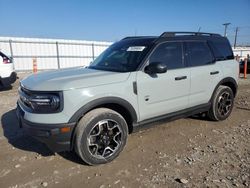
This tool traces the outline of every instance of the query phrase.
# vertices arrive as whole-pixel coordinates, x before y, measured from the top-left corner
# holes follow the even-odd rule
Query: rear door
[[[138,101],[140,118],[141,121],[147,119],[178,111],[187,108],[190,83],[190,74],[189,69],[185,67],[183,53],[183,42],[164,42],[166,43],[159,44],[150,56],[148,60],[148,64],[155,62],[160,62],[166,64],[168,69],[166,73],[151,75],[148,74],[143,71],[138,71],[137,74]]]
[[[220,80],[222,76],[222,72],[218,63],[215,63],[215,61],[210,49],[206,41],[186,41],[185,44],[185,55],[187,59],[188,65],[190,67],[191,77],[191,81],[189,101],[189,107],[191,107],[207,103],[210,99],[214,89]]]

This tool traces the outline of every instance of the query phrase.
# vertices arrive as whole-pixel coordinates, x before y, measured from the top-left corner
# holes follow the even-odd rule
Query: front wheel
[[[219,121],[224,120],[227,118],[228,118],[232,111],[234,103],[234,95],[232,90],[230,87],[221,85],[222,86],[219,86],[214,95],[211,102],[212,104],[210,110],[208,111],[208,115],[209,119],[216,121]]]
[[[118,113],[112,110],[105,108],[99,108],[93,110],[89,112],[85,115],[83,117],[79,122],[76,129],[76,137],[75,148],[76,152],[81,158],[85,162],[90,165],[93,165],[107,163],[111,161],[116,158],[123,149],[125,145],[127,140],[128,130],[127,124],[123,117]]]

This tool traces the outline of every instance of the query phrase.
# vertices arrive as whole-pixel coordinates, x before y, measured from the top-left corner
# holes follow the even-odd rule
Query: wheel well
[[[230,82],[225,82],[221,83],[221,85],[230,87],[232,90],[235,97],[237,92],[237,87],[234,83],[229,81]]]
[[[124,107],[118,104],[112,103],[107,103],[109,104],[104,104],[97,106],[94,108],[88,111],[90,111],[94,109],[102,107],[110,109],[115,111],[122,115],[126,122],[128,126],[129,133],[132,133],[133,129],[133,121],[134,121],[132,116],[129,111],[130,110],[128,110]]]
[[[127,108],[126,108],[121,105],[114,103],[106,103],[108,104],[104,104],[98,105],[94,107],[89,109],[78,118],[77,122],[79,122],[82,117],[87,113],[95,109],[100,108],[107,108],[113,110],[117,112],[121,115],[122,115],[126,122],[128,127],[129,133],[132,133],[133,131],[133,124],[134,120],[133,117]]]
[[[131,112],[126,108],[119,104],[113,103],[104,103],[106,104],[102,104],[94,106],[91,108],[87,108],[89,109],[80,114],[82,115],[77,114],[77,119],[76,117],[75,122],[77,122],[77,124],[84,115],[92,110],[103,107],[103,108],[107,108],[113,110],[122,115],[125,120],[127,124],[129,133],[132,133],[133,131],[133,125],[134,121],[136,121],[135,116],[134,118]],[[73,132],[71,140],[71,149],[74,149],[75,137],[75,131],[76,127],[75,125]]]
[[[216,92],[216,91],[220,85],[225,86],[227,86],[231,88],[233,92],[234,96],[235,97],[237,93],[237,89],[238,89],[237,83],[234,78],[229,77],[225,77],[227,78],[222,79],[217,85],[214,90],[212,95],[210,99],[210,103],[211,102]]]

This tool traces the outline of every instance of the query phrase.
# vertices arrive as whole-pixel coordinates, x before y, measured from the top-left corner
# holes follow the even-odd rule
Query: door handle
[[[148,95],[144,97],[145,102],[146,101],[149,101],[150,96]]]
[[[214,75],[219,73],[219,71],[214,71],[209,73],[211,74],[209,75]]]
[[[177,81],[185,79],[187,79],[187,76],[181,76],[179,77],[175,77],[176,82]]]

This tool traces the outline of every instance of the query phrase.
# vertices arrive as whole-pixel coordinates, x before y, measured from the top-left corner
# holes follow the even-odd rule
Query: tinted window
[[[5,61],[9,62],[7,63],[11,62],[11,59],[1,52],[0,53],[0,62]]]
[[[232,49],[228,41],[226,40],[228,39],[223,39],[225,40],[215,40],[210,42],[209,44],[211,45],[212,49],[213,52],[216,59],[217,60],[221,60],[234,59],[234,55],[233,54]]]
[[[0,57],[2,57],[4,59],[9,59],[6,55],[1,52],[0,53]]]
[[[182,43],[180,42],[168,42],[166,43],[160,44],[155,50],[151,56],[149,60],[151,61],[149,62],[159,62],[164,63],[166,64],[168,69],[172,69],[179,68],[183,67],[182,56]]]
[[[107,71],[122,72],[128,72],[135,71],[149,50],[151,46],[154,39],[143,39],[145,40],[137,39],[131,40],[133,39],[129,40],[123,40],[116,43],[112,45],[107,49],[100,55],[90,64],[89,68]]]
[[[209,48],[206,42],[186,42],[186,45],[189,63],[190,66],[198,66],[205,65],[209,64],[213,62],[213,58]]]

